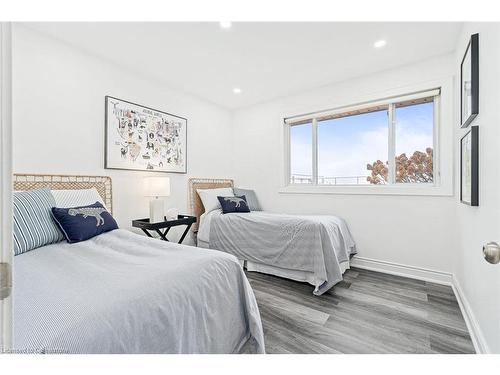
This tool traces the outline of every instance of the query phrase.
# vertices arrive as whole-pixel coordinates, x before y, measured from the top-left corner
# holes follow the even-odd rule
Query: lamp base
[[[150,223],[164,222],[164,204],[163,200],[159,199],[152,199],[150,202]]]

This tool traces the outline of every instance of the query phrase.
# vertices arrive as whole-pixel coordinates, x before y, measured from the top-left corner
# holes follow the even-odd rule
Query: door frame
[[[0,257],[0,262],[7,263],[12,268],[13,251],[12,250],[12,48],[11,23],[5,22],[0,22],[0,146]],[[6,298],[0,301],[0,352],[9,352],[12,348],[12,294]],[[12,286],[12,272],[9,272],[10,286]]]

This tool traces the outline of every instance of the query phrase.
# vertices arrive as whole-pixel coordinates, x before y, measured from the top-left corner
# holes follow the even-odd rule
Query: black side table
[[[166,236],[171,228],[175,226],[185,225],[187,226],[178,243],[181,244],[188,232],[191,227],[197,220],[195,216],[182,215],[178,215],[178,218],[175,220],[167,220],[160,222],[154,223],[150,223],[150,218],[141,219],[137,219],[132,221],[132,226],[139,228],[149,237],[153,237],[149,231],[155,231],[159,235],[161,239],[165,241],[169,241]]]

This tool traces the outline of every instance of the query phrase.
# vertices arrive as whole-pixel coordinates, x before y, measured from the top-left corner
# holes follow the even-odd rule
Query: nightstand
[[[171,228],[176,226],[185,225],[187,226],[178,243],[181,244],[188,232],[191,227],[197,220],[195,216],[182,215],[178,215],[178,218],[174,220],[167,220],[160,222],[150,223],[150,218],[133,220],[132,222],[132,226],[141,229],[149,237],[153,237],[150,232],[155,232],[159,235],[161,239],[165,241],[169,241],[166,236]]]

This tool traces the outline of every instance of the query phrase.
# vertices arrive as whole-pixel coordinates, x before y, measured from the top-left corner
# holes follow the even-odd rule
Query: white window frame
[[[297,194],[368,194],[391,195],[420,195],[453,196],[453,131],[452,127],[453,117],[453,78],[438,80],[405,88],[400,88],[386,92],[387,96],[373,96],[367,100],[355,105],[342,105],[327,111],[312,111],[305,114],[294,116],[283,116],[283,133],[284,169],[282,186],[279,192]],[[440,90],[434,102],[434,115],[433,154],[434,179],[433,183],[398,183],[379,185],[318,185],[317,180],[317,123],[315,119],[322,116],[381,105],[390,105],[413,98],[425,97],[436,90]],[[290,184],[290,129],[293,123],[307,119],[312,120],[313,154],[313,184]],[[394,178],[394,162],[390,156],[394,154],[395,136],[394,128],[396,119],[391,119],[389,131],[391,137],[389,141],[389,157],[391,172],[391,178]]]

